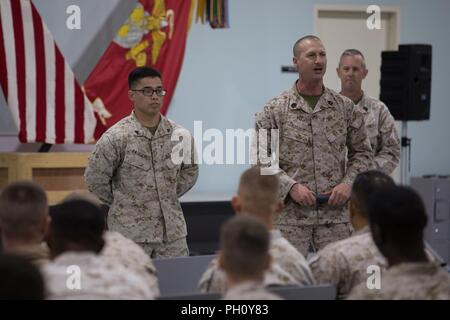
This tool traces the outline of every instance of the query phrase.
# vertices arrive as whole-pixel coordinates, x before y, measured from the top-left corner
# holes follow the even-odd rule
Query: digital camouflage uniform
[[[157,276],[157,271],[152,261],[145,251],[136,243],[117,232],[113,231],[106,231],[103,236],[105,243],[103,248],[99,255],[101,257],[106,260],[119,264],[132,271],[137,273],[148,281],[146,281],[147,283],[156,296],[159,296],[159,288]]]
[[[138,243],[142,244],[147,253],[154,257],[164,257],[188,255],[186,240],[187,231],[184,216],[178,199],[193,186],[198,176],[198,166],[194,162],[194,148],[192,136],[183,128],[174,122],[162,116],[154,137],[149,130],[141,125],[133,112],[130,116],[124,118],[104,133],[97,143],[89,159],[85,174],[86,183],[89,190],[97,196],[101,201],[110,206],[108,217],[108,224],[110,229],[118,232]],[[172,134],[181,132],[191,140],[191,152],[187,156],[188,161],[179,164],[173,162],[171,156],[173,148],[180,144],[178,140],[171,141]]]
[[[348,237],[351,231],[346,205],[339,207],[332,207],[326,204],[312,207],[300,206],[290,197],[289,191],[296,182],[307,187],[317,195],[328,192],[341,183],[351,184],[358,173],[369,170],[373,165],[373,156],[362,113],[356,108],[351,100],[325,87],[322,95],[313,110],[298,92],[295,83],[290,90],[285,91],[270,101],[256,115],[256,129],[279,129],[280,142],[279,151],[280,180],[281,184],[280,195],[285,204],[285,208],[275,221],[276,226],[295,247],[306,256],[311,242],[317,251],[329,243]]]
[[[386,268],[386,261],[377,248],[372,238],[369,228],[365,228],[357,232],[351,237],[328,245],[309,260],[310,267],[318,284],[335,284],[338,298],[343,300],[348,295],[352,288],[360,283],[365,282],[370,274],[367,273],[367,268],[371,265],[379,266],[381,270]]]
[[[64,300],[81,299],[145,299],[154,299],[156,294],[148,284],[145,279],[138,274],[113,261],[109,261],[91,252],[66,252],[60,255],[50,263],[46,264],[42,269],[46,285],[47,292],[46,297],[49,299],[60,299]],[[78,270],[74,269],[74,265]]]
[[[349,295],[349,299],[366,299],[364,300],[381,299],[389,300],[398,299],[412,299],[423,300],[427,299],[434,300],[450,300],[450,276],[447,270],[433,262],[424,262],[422,263],[404,263],[390,267],[381,277],[381,282],[380,289],[368,289],[366,283],[362,283],[353,289]]]
[[[368,271],[368,267],[372,265],[378,266],[381,272],[385,271],[387,267],[387,262],[376,246],[372,238],[369,227],[367,226],[358,231],[351,237],[328,245],[311,258],[309,260],[310,267],[318,284],[335,284],[337,291],[337,296],[340,300],[346,298],[352,289],[361,283],[365,283],[372,273]],[[431,252],[426,251],[428,258],[432,261],[437,261]]]
[[[282,300],[280,297],[270,292],[266,289],[262,283],[254,282],[250,281],[248,282],[244,282],[228,290],[223,297],[223,300]]]
[[[384,103],[367,95],[364,93],[362,98],[356,107],[359,108],[364,115],[368,135],[374,154],[374,163],[375,169],[379,170],[389,175],[393,172],[398,165],[400,160],[400,140],[395,125],[395,120]]]
[[[311,285],[315,283],[314,278],[306,260],[301,253],[296,250],[281,234],[279,230],[270,230],[271,238],[269,252],[272,257],[272,264],[270,269],[265,273],[264,285],[283,285],[292,284]],[[199,288],[202,293],[224,293],[226,290],[226,276],[224,271],[219,268],[217,258],[214,258],[211,262],[199,282]]]

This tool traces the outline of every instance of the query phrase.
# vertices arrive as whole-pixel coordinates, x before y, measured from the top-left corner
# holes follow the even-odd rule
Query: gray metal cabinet
[[[428,220],[424,235],[427,242],[442,258],[445,262],[449,263],[450,253],[450,176],[429,176],[427,177],[415,177],[411,178],[411,187],[421,195],[423,201],[427,212]]]

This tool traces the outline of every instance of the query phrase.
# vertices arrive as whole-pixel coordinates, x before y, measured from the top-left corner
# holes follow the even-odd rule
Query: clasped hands
[[[305,186],[299,183],[295,183],[292,187],[289,192],[292,199],[299,204],[303,206],[316,206],[316,194]],[[340,183],[333,188],[329,191],[322,194],[330,195],[329,199],[327,203],[332,206],[341,206],[345,204],[349,200],[351,193],[351,186],[345,183]]]

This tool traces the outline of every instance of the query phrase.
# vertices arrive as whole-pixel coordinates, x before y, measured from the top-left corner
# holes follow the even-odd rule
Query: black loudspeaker
[[[380,100],[385,103],[393,116],[397,120],[407,121],[412,120],[428,120],[430,116],[431,79],[432,53],[432,49],[431,45],[417,44],[399,45],[399,51],[383,51],[382,56],[380,90]]]

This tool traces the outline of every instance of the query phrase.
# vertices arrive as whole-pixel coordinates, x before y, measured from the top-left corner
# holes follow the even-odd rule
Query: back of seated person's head
[[[264,273],[270,266],[271,260],[269,253],[270,236],[267,227],[261,222],[254,217],[246,216],[236,216],[227,221],[223,226],[221,230],[220,243],[219,265],[227,274],[229,282],[235,283],[249,280],[252,281],[262,281]]]
[[[41,300],[45,298],[44,280],[38,268],[24,258],[10,254],[0,253],[0,300]]]
[[[276,174],[269,175],[265,174],[261,174],[261,168],[256,166],[245,171],[240,178],[237,196],[233,197],[232,206],[237,213],[243,213],[253,215],[261,218],[266,219],[276,212],[282,211],[282,202],[280,201],[279,194],[280,185],[279,178]]]
[[[103,234],[105,226],[105,222],[104,217],[99,207],[88,201],[82,200],[70,200],[54,206],[50,207],[51,222],[49,235],[47,239],[51,255],[53,258],[67,251],[88,251],[96,253],[100,252],[104,245]]]
[[[92,193],[86,190],[77,190],[68,194],[63,200],[63,202],[65,202],[77,200],[84,200],[90,202],[95,205],[99,207],[100,207],[102,203],[95,194]]]
[[[350,217],[352,221],[357,218],[361,219],[368,220],[368,216],[367,203],[369,196],[379,189],[384,187],[391,186],[395,186],[394,180],[388,175],[380,171],[370,170],[357,175],[353,183],[352,187],[350,203]]]
[[[100,200],[96,195],[86,190],[78,190],[72,192],[66,196],[63,200],[63,202],[66,202],[74,200],[84,200],[90,202],[95,205],[99,207],[104,216],[105,222],[105,230],[108,230],[107,219],[108,215],[109,207],[101,201]]]
[[[381,253],[389,260],[396,255],[409,256],[424,256],[423,232],[427,222],[427,218],[425,208],[420,197],[413,189],[403,186],[390,186],[381,188],[368,198],[368,204],[369,222],[374,240]]]
[[[8,245],[8,240],[12,240],[16,243],[20,242],[29,244],[42,242],[47,231],[50,218],[48,214],[48,208],[47,197],[44,190],[35,183],[28,181],[21,181],[10,184],[1,192],[0,199],[0,227],[2,234],[4,247]]]

